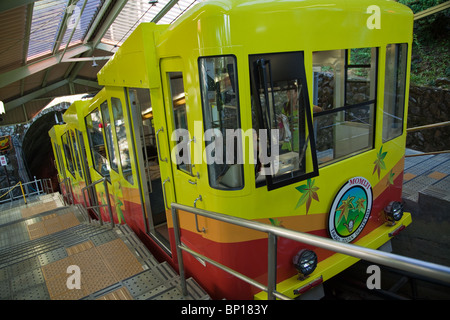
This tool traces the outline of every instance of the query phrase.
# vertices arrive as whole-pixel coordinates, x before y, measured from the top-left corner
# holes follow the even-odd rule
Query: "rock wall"
[[[448,121],[450,120],[450,90],[436,88],[411,86],[410,89],[408,117],[408,128]],[[407,133],[407,147],[416,150],[426,152],[448,150],[450,149],[450,126],[430,129]]]

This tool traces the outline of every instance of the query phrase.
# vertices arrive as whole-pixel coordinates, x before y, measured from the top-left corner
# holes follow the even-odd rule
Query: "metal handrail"
[[[9,201],[13,201],[24,197],[25,204],[27,202],[25,198],[26,197],[34,196],[35,195],[39,196],[41,194],[48,194],[49,192],[53,193],[53,189],[50,181],[50,187],[43,186],[45,181],[51,179],[37,179],[34,176],[34,180],[24,183],[20,182],[22,190],[22,192],[18,194],[14,195],[14,187],[2,188],[0,190],[0,196],[5,192],[9,193],[9,199],[6,200],[0,199],[0,204]]]
[[[450,267],[445,266],[381,251],[363,247],[354,244],[344,243],[318,236],[302,232],[287,229],[250,220],[213,212],[176,203],[171,203],[173,222],[181,283],[183,294],[187,295],[186,280],[184,274],[184,265],[182,255],[182,250],[202,259],[243,280],[255,286],[268,293],[268,299],[275,299],[275,297],[282,299],[290,299],[276,291],[276,264],[277,238],[282,237],[313,246],[322,248],[368,261],[398,269],[423,276],[450,284]],[[255,281],[194,251],[181,243],[179,222],[178,219],[178,210],[198,215],[247,228],[266,233],[268,234],[268,285],[266,286]]]
[[[448,126],[450,125],[450,121],[446,121],[444,122],[443,122],[431,124],[415,127],[409,128],[406,129],[407,133],[418,131],[422,130],[435,128]]]
[[[107,183],[107,179],[104,177],[100,179],[91,183],[91,184],[87,185],[81,189],[83,195],[85,207],[87,209],[99,208],[99,215],[100,224],[103,225],[103,220],[101,216],[101,213],[100,208],[103,207],[107,206],[108,208],[108,212],[110,217],[111,225],[112,229],[115,226],[113,218],[111,204],[109,194],[109,189]],[[90,188],[94,188],[94,193],[96,193],[95,186],[96,185],[100,183],[103,183],[105,190],[106,197],[107,201],[107,204],[100,205],[100,204],[89,206],[88,207],[85,194],[85,190],[86,190]]]

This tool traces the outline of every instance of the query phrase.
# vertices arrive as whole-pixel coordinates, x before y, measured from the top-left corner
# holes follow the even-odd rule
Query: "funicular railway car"
[[[78,106],[77,114],[86,147],[86,159],[92,181],[107,178],[115,223],[127,223],[159,258],[177,267],[171,204],[176,203],[295,230],[371,248],[380,248],[411,222],[411,214],[402,212],[401,200],[406,134],[406,123],[413,16],[408,8],[393,1],[365,0],[328,1],[203,1],[193,7],[171,26],[141,23],[98,74],[98,82],[105,87],[90,103]],[[181,241],[199,253],[264,284],[267,277],[267,235],[211,219],[180,212]],[[357,261],[353,258],[286,239],[279,239],[277,255],[277,291],[293,298],[298,297],[300,288],[308,288],[327,280]],[[185,269],[215,298],[242,299],[267,297],[265,293],[202,260],[183,253]],[[310,268],[303,271],[298,265],[306,255]],[[105,203],[105,195],[97,188],[98,203]]]

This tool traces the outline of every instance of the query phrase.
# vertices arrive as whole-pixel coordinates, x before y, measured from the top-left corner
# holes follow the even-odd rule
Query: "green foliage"
[[[415,21],[414,26],[414,31],[411,73],[411,84],[416,85],[429,86],[433,86],[437,85],[436,80],[440,78],[450,78],[450,54],[448,49],[450,46],[450,10],[447,9]],[[417,13],[443,3],[448,0],[399,0],[398,2],[408,6],[415,13]],[[448,84],[443,87],[448,89]]]

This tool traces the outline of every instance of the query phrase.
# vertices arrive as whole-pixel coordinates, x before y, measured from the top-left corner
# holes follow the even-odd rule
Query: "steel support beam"
[[[128,1],[129,0],[118,0],[113,7],[111,11],[107,17],[94,38],[91,43],[92,43],[91,50],[87,51],[83,56],[90,56],[94,50],[101,42],[102,38],[121,11]],[[78,62],[73,68],[73,64],[66,73],[65,78],[69,78],[72,82],[75,78],[84,65],[85,62]]]
[[[28,94],[16,99],[5,103],[5,110],[6,112],[30,101],[43,95],[44,94],[54,90],[69,83],[70,82],[66,79],[60,81],[40,89]]]
[[[38,0],[1,0],[0,3],[0,12],[6,11],[18,7],[26,5],[31,4],[37,1]]]
[[[0,74],[0,87],[4,87],[10,84],[20,80],[31,75],[47,69],[59,63],[60,59],[63,57],[63,53],[58,53],[35,63],[34,63]],[[69,50],[64,54],[64,58],[71,58],[81,54],[88,51],[93,48],[89,45],[80,45]]]

